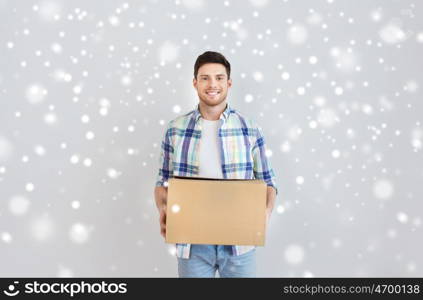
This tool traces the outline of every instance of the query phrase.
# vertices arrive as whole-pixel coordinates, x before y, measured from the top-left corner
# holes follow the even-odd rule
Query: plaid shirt
[[[220,117],[221,122],[218,135],[220,139],[222,170],[224,179],[263,179],[267,185],[276,188],[274,172],[265,153],[266,149],[265,142],[261,128],[253,121],[246,118],[228,105]],[[167,186],[168,179],[174,176],[180,176],[197,177],[199,173],[199,148],[201,137],[202,119],[198,107],[194,110],[169,122],[161,146],[161,151],[159,165],[159,171],[156,186]],[[176,256],[182,258],[189,258],[191,244],[176,244]],[[255,246],[232,246],[232,255],[241,255],[255,248]]]

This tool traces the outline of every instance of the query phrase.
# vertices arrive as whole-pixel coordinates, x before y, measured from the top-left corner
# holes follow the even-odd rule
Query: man
[[[230,64],[222,54],[216,52],[208,51],[198,57],[195,63],[193,84],[198,93],[199,103],[196,109],[169,122],[161,147],[160,168],[155,190],[155,201],[160,214],[160,225],[161,235],[165,238],[166,224],[167,180],[174,176],[192,176],[228,179],[263,179],[267,185],[267,195],[266,224],[269,220],[273,207],[277,191],[274,179],[274,173],[267,158],[264,138],[261,130],[255,122],[246,118],[229,106],[226,99],[228,91],[232,84],[230,76]],[[255,246],[176,244],[176,255],[178,259],[178,272],[180,277],[214,277],[218,270],[220,277],[255,277]]]

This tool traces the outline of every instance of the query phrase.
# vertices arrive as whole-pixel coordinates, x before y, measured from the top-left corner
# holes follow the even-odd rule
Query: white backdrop
[[[197,56],[208,50],[220,51],[232,63],[233,86],[228,95],[228,102],[243,114],[256,120],[263,128],[280,191],[270,225],[266,247],[258,250],[258,276],[423,276],[422,201],[422,93],[423,9],[420,1],[306,1],[236,0],[200,1],[189,0],[149,1],[0,1],[0,276],[138,276],[169,277],[178,276],[174,247],[165,244],[159,233],[158,216],[154,203],[153,190],[158,168],[159,145],[168,121],[193,109],[198,100],[192,84],[193,66]]]

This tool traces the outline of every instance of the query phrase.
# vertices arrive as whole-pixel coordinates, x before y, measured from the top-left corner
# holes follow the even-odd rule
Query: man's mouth
[[[220,92],[218,91],[206,91],[207,96],[208,95],[213,96],[220,94]]]

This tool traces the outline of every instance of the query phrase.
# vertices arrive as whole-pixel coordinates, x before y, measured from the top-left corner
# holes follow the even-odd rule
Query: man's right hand
[[[161,234],[165,239],[166,235],[166,205],[163,205],[160,209],[160,232]]]
[[[160,231],[161,234],[165,239],[166,235],[166,214],[167,194],[167,187],[161,186],[157,186],[154,192],[156,205],[159,211],[160,217],[159,215]]]

